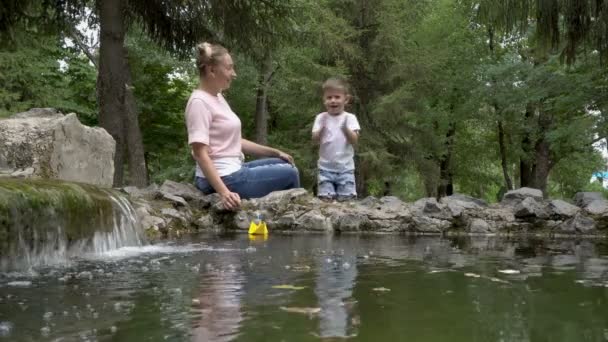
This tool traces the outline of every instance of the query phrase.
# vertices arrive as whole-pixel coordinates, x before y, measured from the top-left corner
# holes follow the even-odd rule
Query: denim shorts
[[[220,177],[228,189],[232,192],[238,193],[241,198],[245,199],[262,197],[273,191],[284,190],[300,187],[298,168],[279,158],[267,158],[252,161],[243,164],[241,169],[229,175]],[[197,188],[207,195],[216,192],[209,183],[206,178],[196,177],[195,184]]]
[[[318,172],[318,197],[327,198],[336,198],[340,200],[356,198],[357,194],[356,191],[354,170],[339,172],[335,172],[319,169]]]

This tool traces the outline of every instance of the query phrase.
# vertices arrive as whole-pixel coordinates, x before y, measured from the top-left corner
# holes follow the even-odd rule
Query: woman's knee
[[[293,167],[289,169],[289,177],[293,188],[299,188],[300,186],[299,171],[297,167],[293,166]]]

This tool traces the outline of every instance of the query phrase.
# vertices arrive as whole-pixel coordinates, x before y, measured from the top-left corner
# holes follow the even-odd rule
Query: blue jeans
[[[300,187],[299,174],[298,169],[294,166],[279,158],[268,158],[251,161],[243,164],[241,169],[229,175],[220,177],[228,189],[232,192],[238,193],[241,198],[245,199],[262,197],[273,191],[284,190]],[[196,177],[195,184],[197,188],[207,195],[216,192],[209,183],[206,178]]]
[[[318,172],[318,187],[317,196],[323,198],[328,198],[341,200],[352,199],[357,197],[355,182],[354,170],[352,170],[341,172],[335,172],[319,169]]]

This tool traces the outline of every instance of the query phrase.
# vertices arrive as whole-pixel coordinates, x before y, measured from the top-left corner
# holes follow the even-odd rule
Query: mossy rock
[[[16,248],[17,243],[31,246],[42,242],[47,239],[59,238],[65,238],[68,243],[92,237],[98,231],[113,231],[116,206],[114,202],[120,195],[114,190],[101,188],[91,185],[53,180],[29,180],[9,178],[0,178],[0,256],[5,257],[19,252]]]

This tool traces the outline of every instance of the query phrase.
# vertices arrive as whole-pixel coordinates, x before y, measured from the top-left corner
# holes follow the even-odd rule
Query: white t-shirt
[[[320,169],[333,172],[343,172],[355,169],[354,162],[354,148],[348,141],[341,127],[345,122],[348,129],[359,132],[360,128],[356,115],[346,112],[336,115],[332,115],[326,112],[317,115],[313,125],[312,132],[315,133],[320,130],[322,121],[325,120],[325,128],[320,140],[318,167]]]

